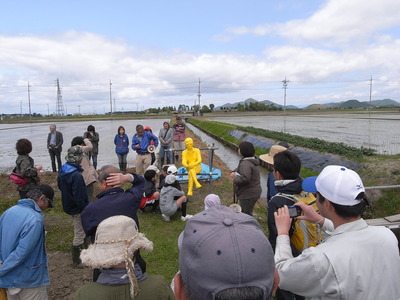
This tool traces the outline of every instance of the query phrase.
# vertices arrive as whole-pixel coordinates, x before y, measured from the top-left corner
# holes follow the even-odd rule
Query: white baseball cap
[[[172,166],[169,166],[167,170],[167,174],[173,174],[178,172],[178,170],[175,165],[170,165]]]
[[[318,192],[325,198],[331,202],[341,205],[348,206],[353,206],[359,204],[363,199],[355,199],[361,192],[365,192],[365,189],[362,180],[356,172],[343,166],[333,165],[324,168],[317,177],[309,177],[303,180],[302,189],[307,192]]]

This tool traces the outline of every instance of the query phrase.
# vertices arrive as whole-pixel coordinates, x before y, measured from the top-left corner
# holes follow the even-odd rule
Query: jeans
[[[98,154],[94,155],[90,152],[88,154],[89,162],[91,158],[92,160],[93,166],[96,171],[97,167],[97,155]]]
[[[118,154],[117,152],[118,162],[119,163],[127,163],[127,153],[125,154]]]
[[[172,152],[170,151],[164,151],[172,148],[169,146],[161,146],[160,149],[160,154],[159,152],[160,158],[160,166],[162,167],[164,163],[164,157],[166,157],[167,164],[171,164],[172,162]]]

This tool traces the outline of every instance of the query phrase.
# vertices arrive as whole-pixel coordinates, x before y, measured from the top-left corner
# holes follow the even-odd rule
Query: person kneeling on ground
[[[192,215],[186,214],[186,207],[187,199],[183,191],[178,190],[176,186],[177,180],[177,176],[170,174],[165,179],[165,186],[161,189],[160,198],[160,206],[162,217],[166,222],[170,221],[170,217],[175,214],[179,207],[182,213],[181,218],[182,221],[186,221],[192,217]]]
[[[85,285],[78,290],[75,296],[75,300],[92,300],[119,299],[124,300],[137,299],[135,300],[160,299],[170,300],[175,299],[172,291],[164,277],[160,275],[148,275],[142,272],[141,268],[135,263],[135,254],[139,249],[149,252],[153,250],[153,243],[146,238],[144,234],[139,233],[135,220],[128,217],[119,215],[108,218],[101,222],[98,227],[95,242],[89,246],[88,250],[83,250],[81,254],[81,259],[84,264],[93,268],[101,268],[101,273],[97,281]]]
[[[159,203],[160,193],[157,189],[156,184],[156,171],[154,170],[147,170],[144,174],[145,181],[144,188],[144,192],[141,200],[140,207],[141,211],[145,213],[145,207],[148,206],[152,206],[152,211],[154,214]]]

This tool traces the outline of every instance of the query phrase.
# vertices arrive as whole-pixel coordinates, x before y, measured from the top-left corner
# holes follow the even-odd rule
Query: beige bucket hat
[[[272,145],[268,154],[263,154],[259,156],[260,160],[261,160],[269,164],[273,165],[274,161],[273,162],[273,157],[278,153],[287,150],[287,148],[283,146],[277,145]]]
[[[125,262],[127,273],[130,279],[131,291],[132,296],[137,294],[139,292],[138,285],[134,272],[134,260],[132,260],[135,252],[140,249],[149,252],[153,250],[153,243],[145,237],[145,235],[139,232],[136,223],[133,219],[126,216],[119,215],[110,217],[104,220],[98,225],[94,244],[91,244],[86,250],[82,250],[80,257],[83,264],[93,268],[110,268],[119,264]]]

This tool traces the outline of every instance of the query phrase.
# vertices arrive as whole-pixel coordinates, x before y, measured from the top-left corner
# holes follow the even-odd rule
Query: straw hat
[[[137,279],[134,273],[134,253],[140,249],[149,252],[153,250],[153,243],[146,238],[143,233],[139,233],[136,223],[133,219],[126,216],[119,215],[110,217],[104,220],[98,225],[94,244],[91,244],[86,250],[82,250],[80,257],[83,264],[93,268],[110,268],[124,262],[125,264],[130,284],[130,292],[132,297],[136,296],[139,292],[139,288]]]
[[[82,250],[80,258],[84,264],[93,268],[109,268],[125,261],[126,255],[131,258],[132,258],[135,251],[141,249],[149,252],[153,250],[153,243],[146,238],[144,234],[139,233],[136,223],[133,219],[126,216],[119,215],[105,219],[98,225],[94,244],[91,244],[86,250]]]
[[[264,154],[259,156],[260,159],[265,162],[272,165],[274,164],[273,158],[277,153],[282,152],[286,150],[287,150],[287,148],[279,145],[272,145],[268,154]]]

